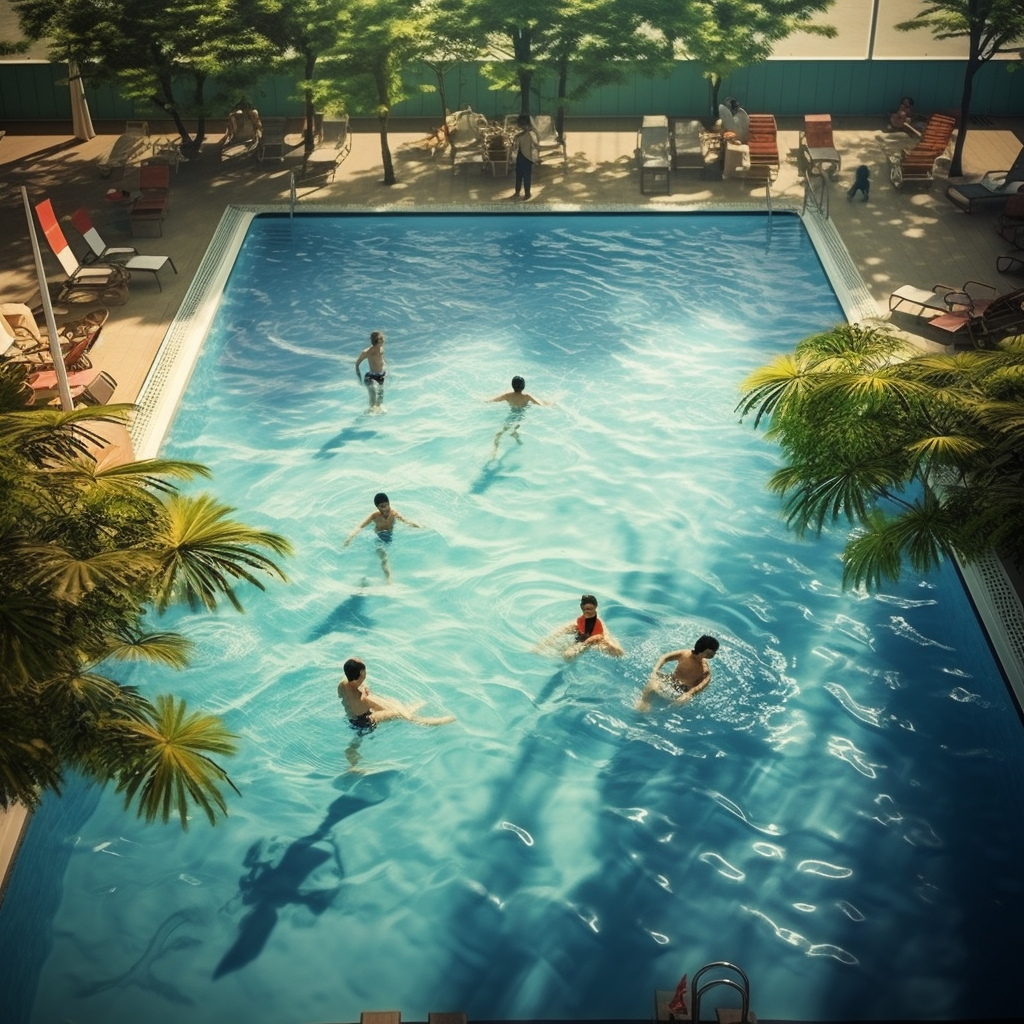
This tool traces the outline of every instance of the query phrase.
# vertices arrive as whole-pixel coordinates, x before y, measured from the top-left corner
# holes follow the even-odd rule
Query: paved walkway
[[[84,204],[109,244],[135,244],[143,253],[170,254],[180,274],[161,271],[162,293],[148,274],[135,277],[127,305],[115,307],[92,356],[95,367],[108,369],[118,381],[117,402],[135,399],[167,326],[180,303],[227,203],[284,203],[288,196],[288,163],[221,162],[215,149],[172,174],[171,204],[161,237],[131,239],[115,226],[103,195],[110,186],[133,186],[138,172],[129,170],[123,180],[101,179],[96,162],[113,140],[105,134],[84,144],[62,135],[8,135],[0,144],[0,236],[4,241],[0,281],[0,301],[32,301],[37,292],[18,184],[27,186],[32,203],[49,196],[62,219]],[[995,273],[995,257],[1009,247],[994,232],[994,213],[967,215],[944,198],[945,180],[895,190],[888,180],[883,147],[903,138],[881,133],[876,121],[835,124],[844,166],[831,190],[831,217],[883,313],[891,290],[903,284],[959,286],[968,279],[985,281],[1005,291],[1022,282]],[[568,170],[553,162],[539,170],[533,203],[628,204],[645,207],[666,203],[749,202],[764,207],[764,186],[736,180],[705,182],[691,172],[674,173],[672,196],[641,196],[635,167],[636,119],[568,120]],[[395,122],[390,137],[399,183],[389,188],[382,186],[380,145],[374,122],[356,123],[352,150],[332,183],[299,188],[300,205],[305,202],[366,206],[413,206],[489,203],[503,200],[511,191],[512,178],[481,173],[473,167],[453,173],[447,160],[404,145],[424,137],[426,123]],[[1011,164],[1024,141],[1024,119],[969,132],[964,170],[968,178]],[[780,123],[780,149],[784,164],[772,196],[798,203],[803,195],[796,167],[799,122]],[[871,202],[847,202],[844,194],[859,163],[872,167]],[[58,277],[56,260],[46,251],[43,262],[53,281]],[[73,247],[85,248],[69,224],[65,231]],[[914,328],[909,318],[897,317],[900,327]]]
[[[286,203],[289,185],[288,163],[221,162],[215,149],[172,174],[171,206],[160,237],[131,239],[113,226],[104,196],[110,186],[133,187],[138,173],[129,171],[122,181],[101,178],[96,164],[116,136],[106,133],[87,143],[59,134],[8,134],[0,144],[0,301],[37,302],[37,290],[19,186],[26,185],[31,203],[50,197],[59,216],[66,219],[79,206],[87,207],[108,244],[133,244],[146,254],[170,254],[180,273],[161,272],[162,293],[147,274],[133,279],[128,304],[114,308],[92,355],[94,367],[109,370],[119,382],[114,401],[133,401],[227,204]],[[985,281],[1005,292],[1023,282],[996,274],[995,257],[1008,248],[994,231],[994,213],[966,214],[944,198],[945,180],[895,191],[888,179],[884,149],[900,139],[880,132],[880,120],[838,119],[834,127],[844,166],[831,190],[831,216],[869,290],[884,314],[889,293],[902,284],[959,286],[969,279]],[[552,162],[536,174],[533,202],[649,206],[747,202],[764,207],[764,186],[740,181],[704,182],[691,172],[674,175],[672,196],[641,196],[635,163],[637,118],[568,120],[568,169]],[[503,202],[511,192],[512,178],[485,174],[474,168],[453,173],[447,160],[408,146],[426,135],[428,122],[394,121],[390,137],[399,183],[391,188],[382,187],[380,142],[374,121],[355,122],[353,148],[331,184],[299,188],[300,203],[394,207]],[[963,167],[967,179],[980,177],[986,170],[1010,167],[1024,140],[1024,118],[970,130]],[[779,146],[784,164],[772,196],[799,204],[803,193],[796,166],[799,121],[781,120]],[[872,167],[871,202],[846,202],[845,193],[860,162]],[[20,834],[22,821],[0,816],[0,877]],[[43,259],[51,281],[58,279],[56,261],[47,250]],[[65,232],[78,253],[86,248],[69,224]],[[914,329],[915,321],[898,316],[899,327]],[[922,345],[941,351],[937,342],[921,337]],[[170,124],[150,126],[156,133],[170,131]],[[120,126],[96,125],[114,134]]]

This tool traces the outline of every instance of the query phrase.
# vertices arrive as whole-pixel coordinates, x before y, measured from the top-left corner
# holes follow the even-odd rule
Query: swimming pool
[[[243,794],[217,829],[146,828],[125,817],[113,795],[79,791],[47,804],[33,822],[0,916],[0,954],[12,968],[11,1021],[352,1021],[366,1008],[400,1007],[408,1021],[434,1010],[465,1009],[473,1019],[649,1017],[652,993],[714,958],[734,960],[751,976],[753,1009],[762,1018],[816,1019],[1011,1016],[1016,999],[992,978],[1012,978],[1022,894],[1016,866],[1022,846],[1021,725],[953,570],[908,579],[878,595],[840,592],[839,534],[804,543],[789,535],[763,485],[777,461],[772,449],[733,413],[740,378],[841,314],[798,219],[740,216],[265,217],[253,222],[165,451],[213,465],[217,493],[296,543],[290,586],[246,596],[247,616],[171,617],[198,645],[189,672],[137,674],[149,693],[170,688],[223,716],[244,742],[229,770]],[[343,660],[362,656],[381,691],[459,717],[441,729],[389,724],[360,743],[360,774],[346,771],[350,732],[334,690]],[[632,706],[656,656],[709,632],[723,640],[711,687],[688,708],[639,716]],[[536,639],[575,616],[581,592],[597,594],[602,617],[627,650],[621,661],[589,653],[571,664],[531,652]],[[426,530],[396,530],[388,585],[371,535],[341,547],[379,489]],[[370,417],[352,365],[372,328],[388,333],[387,414]],[[507,411],[488,402],[517,372],[549,407],[533,408],[490,456]]]

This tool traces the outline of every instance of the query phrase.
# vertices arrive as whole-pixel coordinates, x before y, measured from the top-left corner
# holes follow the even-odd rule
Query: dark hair
[[[583,594],[581,597],[580,602],[581,609],[584,604],[592,604],[596,607],[598,604],[597,598],[595,596],[587,594]]]
[[[350,682],[356,681],[359,677],[366,667],[362,661],[354,658],[350,658],[343,664],[343,669],[346,679]]]
[[[525,128],[529,127],[531,123],[529,114],[520,114],[517,120],[517,125],[521,128]]]
[[[373,502],[375,507],[379,507],[382,503],[389,503],[389,499],[387,495],[383,492],[378,492],[374,497]]]
[[[372,331],[370,335],[371,344],[375,344],[379,342],[385,342],[385,337],[383,332],[377,331]]]
[[[735,98],[731,98],[728,100],[729,108],[732,114],[736,114],[739,109],[739,103]]]
[[[707,635],[703,635],[698,638],[693,647],[693,654],[699,654],[705,651],[717,652],[720,646],[719,641],[713,637]]]
[[[512,378],[511,383],[512,389],[517,392],[523,391],[525,387],[525,379],[521,376],[517,375]]]

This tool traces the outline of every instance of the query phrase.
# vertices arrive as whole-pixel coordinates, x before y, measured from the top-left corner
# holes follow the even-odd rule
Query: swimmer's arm
[[[355,363],[355,370],[357,377],[361,382],[362,376],[360,372],[360,364],[368,357],[369,349],[364,349],[359,355]]]
[[[423,528],[421,525],[407,518],[396,510],[392,509],[392,512],[395,519],[400,521],[413,528]]]
[[[667,662],[675,660],[676,661],[687,652],[680,650],[665,654],[659,658],[654,667],[651,674],[652,679],[656,678]]]
[[[494,403],[502,401],[507,401],[509,397],[514,393],[510,392],[507,392],[494,397],[487,400],[489,402]]]
[[[553,404],[538,400],[533,396],[528,394],[524,394],[524,396],[527,400],[527,404],[535,404],[539,406],[543,406]]]
[[[367,526],[374,519],[374,514],[371,513],[355,528],[351,532],[343,543],[343,547],[347,547],[359,532]]]

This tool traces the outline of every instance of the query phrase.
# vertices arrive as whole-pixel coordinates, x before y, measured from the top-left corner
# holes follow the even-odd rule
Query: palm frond
[[[236,751],[235,736],[226,730],[218,718],[197,712],[188,714],[185,702],[166,695],[156,697],[154,710],[149,721],[129,724],[139,743],[136,763],[118,779],[117,792],[124,792],[126,808],[138,797],[138,814],[148,822],[160,819],[166,823],[173,812],[179,816],[183,829],[187,829],[190,805],[194,804],[204,812],[211,824],[216,824],[217,814],[227,814],[227,805],[219,786],[226,784],[239,793],[225,771],[208,754],[231,755]]]
[[[111,644],[103,656],[126,662],[143,662],[166,665],[178,669],[187,667],[193,643],[187,637],[171,632],[133,633],[124,630],[118,636],[118,642]]]
[[[102,551],[88,557],[78,557],[55,545],[21,545],[22,555],[35,556],[34,568],[29,571],[30,583],[49,588],[56,599],[76,603],[86,594],[98,587],[130,588],[155,569],[157,563],[152,553],[137,549],[129,551],[122,550]]]
[[[193,609],[204,607],[210,610],[215,609],[218,595],[224,595],[238,611],[243,609],[233,587],[235,581],[243,580],[263,590],[264,586],[256,572],[288,579],[272,559],[256,549],[265,547],[278,556],[291,554],[291,544],[281,535],[256,529],[226,517],[235,510],[206,495],[191,497],[172,495],[167,501],[163,533],[157,540],[156,556],[160,565],[154,591],[157,610],[163,611],[180,595]]]

